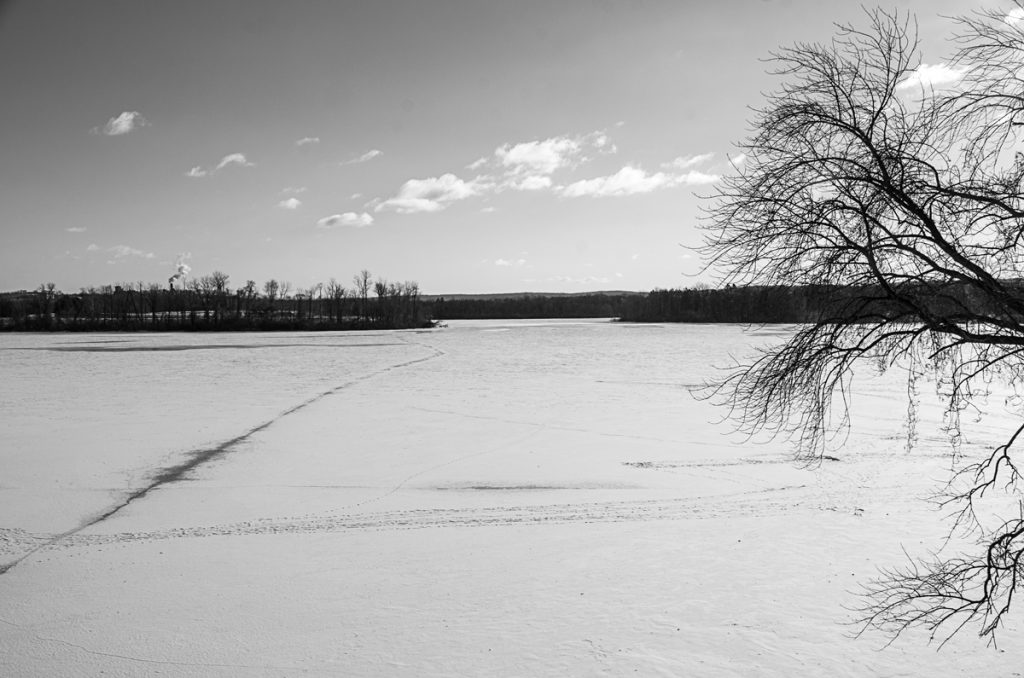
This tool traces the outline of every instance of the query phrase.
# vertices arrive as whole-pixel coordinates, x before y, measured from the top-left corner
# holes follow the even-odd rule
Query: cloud
[[[316,222],[319,228],[327,229],[339,226],[348,226],[360,228],[371,225],[375,220],[370,214],[363,212],[358,214],[354,212],[347,212],[342,214],[335,214],[321,219]]]
[[[954,85],[967,73],[968,67],[951,68],[944,63],[934,65],[922,64],[910,74],[908,78],[897,85],[898,90],[914,88],[939,88]]]
[[[244,167],[250,167],[255,166],[255,163],[249,161],[244,153],[233,153],[225,155],[215,167],[211,169],[206,169],[198,165],[193,167],[184,174],[191,178],[201,178],[212,174],[232,165],[236,165]]]
[[[526,260],[521,258],[516,260],[508,260],[501,258],[494,260],[494,265],[502,267],[519,267],[523,266],[527,263]]]
[[[618,151],[604,131],[596,131],[591,133],[572,136],[566,135],[516,143],[506,143],[496,148],[491,156],[482,157],[468,165],[469,169],[476,170],[489,165],[493,168],[491,180],[495,189],[510,188],[516,190],[541,190],[552,188],[551,175],[560,170],[574,168],[589,160],[591,154],[610,154]]]
[[[300,194],[304,193],[308,190],[305,186],[295,187],[290,186],[285,188],[280,191],[284,194]]]
[[[421,212],[435,212],[443,210],[451,203],[480,194],[487,185],[479,178],[467,183],[453,174],[448,173],[440,176],[423,179],[412,179],[405,182],[395,196],[381,202],[375,206],[375,211],[392,210],[405,214]]]
[[[492,213],[498,210],[497,209],[497,208],[493,206],[489,206],[482,208],[480,211],[483,213]]]
[[[72,227],[67,227],[65,230],[70,233],[82,233],[87,231],[87,228],[82,226],[76,226]]]
[[[296,146],[302,146],[320,143],[320,137],[308,137],[308,136],[297,140],[295,143]]]
[[[627,165],[613,175],[578,181],[561,188],[560,193],[566,197],[581,197],[588,196],[599,197],[622,196],[647,193],[660,189],[686,184],[706,184],[719,180],[718,176],[695,171],[691,171],[684,174],[675,174],[660,172],[649,174],[642,169]]]
[[[710,160],[714,155],[712,152],[703,154],[682,156],[676,158],[668,163],[662,164],[663,168],[680,170],[689,168],[701,164]]]
[[[150,124],[138,111],[125,111],[115,117],[110,118],[102,128],[93,128],[92,132],[97,134],[101,133],[108,136],[117,136],[127,134],[141,127],[147,126]]]
[[[92,252],[99,251],[100,247],[94,243],[91,243],[86,249],[87,251]]]
[[[1024,8],[1018,7],[1012,10],[1004,17],[1003,21],[1009,25],[1015,25],[1024,19]]]
[[[495,155],[501,164],[515,173],[522,173],[548,175],[563,167],[570,165],[583,148],[580,140],[563,136],[541,140],[519,143],[514,145],[506,144],[495,150]]]
[[[151,252],[148,253],[125,245],[117,245],[108,249],[108,251],[112,253],[115,259],[125,258],[131,256],[149,259],[153,259],[155,255]]]
[[[746,153],[740,153],[735,156],[730,157],[731,164],[735,167],[739,167],[743,165],[746,161],[748,157]]]
[[[343,162],[340,164],[345,165],[357,164],[366,162],[383,155],[383,152],[377,149],[372,149],[359,156]]]
[[[301,206],[302,202],[296,198],[292,197],[281,201],[278,204],[279,207],[290,210],[294,210]]]
[[[513,181],[511,185],[513,189],[520,190],[529,191],[546,189],[551,187],[552,181],[549,176],[537,175],[530,175],[518,180]]]
[[[230,165],[237,165],[245,167],[249,167],[254,166],[254,163],[250,162],[243,153],[232,153],[223,157],[214,170],[220,170]]]
[[[591,284],[604,284],[610,282],[609,278],[605,277],[591,276],[587,276],[578,278],[574,278],[569,276],[555,276],[547,279],[550,281],[566,283],[590,285]]]

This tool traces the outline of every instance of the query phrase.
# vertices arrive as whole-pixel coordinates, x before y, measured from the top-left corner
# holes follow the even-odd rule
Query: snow
[[[784,338],[789,328],[622,324],[594,321],[464,322],[436,331],[322,334],[158,335],[7,335],[0,337],[0,470],[0,563],[18,563],[0,576],[0,675],[345,676],[917,676],[1020,675],[1021,626],[1012,617],[996,650],[965,633],[939,651],[918,631],[885,648],[881,635],[852,636],[856,590],[878,570],[939,547],[949,525],[926,499],[950,468],[935,412],[920,425],[923,439],[909,454],[905,449],[906,384],[893,375],[867,375],[855,384],[853,429],[831,460],[811,469],[792,463],[784,441],[745,441],[718,422],[723,413],[688,390],[752,347]],[[220,451],[182,476],[124,504],[166,469],[181,468],[203,450]]]

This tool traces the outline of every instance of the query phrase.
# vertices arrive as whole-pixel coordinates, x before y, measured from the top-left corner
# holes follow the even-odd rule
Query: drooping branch
[[[762,431],[791,437],[802,459],[822,454],[824,442],[848,424],[846,391],[856,365],[869,361],[887,366],[925,360],[940,377],[953,439],[959,436],[959,413],[976,398],[976,385],[995,378],[1024,384],[1024,251],[1024,157],[1015,148],[1024,113],[1024,29],[991,12],[960,20],[958,67],[963,76],[958,88],[943,90],[908,85],[920,61],[911,20],[875,10],[866,29],[843,28],[828,45],[798,45],[773,55],[783,85],[756,114],[753,136],[741,146],[747,159],[737,173],[723,180],[704,219],[707,237],[703,250],[708,269],[721,272],[723,283],[741,285],[806,285],[834,291],[832,302],[822,305],[818,319],[798,329],[791,339],[708,387],[704,394],[723,402],[741,430],[751,434]],[[933,631],[948,623],[954,633],[968,623],[979,623],[981,634],[991,636],[1009,609],[1021,576],[1024,521],[1014,519],[992,530],[978,514],[978,500],[995,491],[1017,497],[1020,474],[1014,453],[1024,426],[982,460],[970,463],[951,478],[946,505],[955,507],[953,527],[968,527],[978,538],[978,555],[913,561],[907,568],[889,571],[870,587],[864,623],[894,633],[918,624]]]

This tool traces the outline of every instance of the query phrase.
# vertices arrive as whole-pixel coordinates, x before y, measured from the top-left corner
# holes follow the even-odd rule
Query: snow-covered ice
[[[931,420],[922,423],[922,442],[905,451],[906,384],[891,374],[856,383],[852,433],[830,460],[810,469],[792,463],[785,442],[747,442],[717,422],[724,414],[688,391],[752,347],[786,337],[786,327],[746,331],[736,326],[632,325],[594,321],[464,322],[442,330],[332,334],[0,335],[0,565],[16,563],[0,577],[0,675],[342,676],[931,676],[1021,675],[1022,626],[1012,617],[997,650],[964,633],[939,652],[915,631],[882,651],[886,638],[869,634],[855,640],[849,607],[859,604],[855,592],[877,569],[940,546],[948,525],[926,498],[949,471],[948,453]]]

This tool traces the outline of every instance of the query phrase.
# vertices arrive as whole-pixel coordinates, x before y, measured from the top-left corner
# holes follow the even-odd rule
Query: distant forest
[[[0,293],[0,329],[34,331],[78,330],[87,331],[118,330],[186,331],[395,329],[430,326],[429,310],[422,303],[416,282],[389,282],[364,270],[352,277],[351,287],[345,287],[334,280],[305,289],[293,288],[289,283],[272,279],[259,286],[251,280],[232,290],[229,276],[221,272],[196,277],[172,276],[166,286],[154,283],[126,283],[85,288],[71,294],[57,290],[53,283],[42,284],[37,290]]]
[[[0,329],[30,331],[83,330],[224,331],[241,330],[345,330],[429,327],[450,319],[610,318],[628,322],[732,323],[805,323],[840,318],[855,306],[862,315],[865,308],[879,316],[894,317],[902,313],[877,290],[837,286],[763,286],[714,288],[656,289],[648,293],[617,291],[575,294],[421,295],[416,282],[390,282],[363,271],[353,277],[349,288],[334,280],[305,289],[293,289],[289,283],[272,279],[259,286],[252,280],[232,290],[228,275],[218,272],[193,278],[172,279],[168,285],[125,283],[85,289],[71,293],[59,291],[51,282],[34,290],[0,293]],[[922,288],[920,304],[955,315],[958,309],[968,310],[972,303],[969,292],[955,285],[940,289]]]

